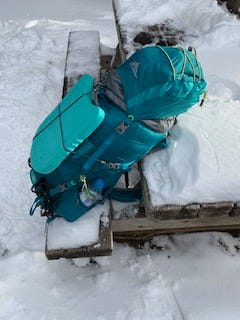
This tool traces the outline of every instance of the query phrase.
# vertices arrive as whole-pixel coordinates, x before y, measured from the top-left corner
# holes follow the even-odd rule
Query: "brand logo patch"
[[[136,79],[138,79],[138,70],[140,63],[138,62],[130,62],[130,66]]]

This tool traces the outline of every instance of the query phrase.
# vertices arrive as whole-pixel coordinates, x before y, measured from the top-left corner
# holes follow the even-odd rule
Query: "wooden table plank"
[[[231,217],[227,216],[215,217],[207,217],[188,219],[175,220],[171,219],[167,220],[155,220],[149,217],[142,218],[126,219],[112,220],[112,230],[115,238],[121,235],[128,234],[145,234],[149,233],[158,234],[167,234],[181,232],[186,232],[207,231],[212,230],[216,231],[225,230],[240,230],[240,216]]]

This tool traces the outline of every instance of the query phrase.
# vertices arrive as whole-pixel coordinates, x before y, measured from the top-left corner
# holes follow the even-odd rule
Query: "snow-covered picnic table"
[[[200,61],[203,65],[204,72],[208,85],[209,96],[203,107],[196,106],[187,113],[178,117],[178,123],[173,129],[169,139],[170,147],[148,156],[142,161],[145,195],[145,207],[148,213],[153,214],[160,219],[193,217],[211,215],[226,215],[235,216],[240,214],[240,169],[240,149],[239,145],[240,135],[239,117],[240,113],[239,88],[240,78],[237,69],[240,50],[237,44],[239,40],[239,20],[232,16],[215,2],[211,2],[211,10],[204,13],[197,10],[198,2],[189,5],[186,1],[178,5],[174,2],[164,3],[154,0],[150,2],[145,2],[141,0],[131,1],[125,1],[113,0],[116,20],[121,58],[124,59],[144,45],[175,45],[185,47],[196,47]],[[229,29],[231,25],[231,36],[229,36]],[[214,20],[215,28],[211,28]],[[205,21],[204,26],[201,19]]]
[[[0,29],[1,38],[0,59],[2,81],[0,85],[1,127],[1,169],[0,280],[0,318],[17,320],[85,318],[91,320],[134,320],[165,319],[212,320],[240,320],[239,294],[240,290],[239,266],[240,262],[240,238],[221,232],[211,232],[169,235],[157,237],[139,250],[126,244],[115,244],[113,257],[96,258],[96,264],[89,265],[89,259],[60,260],[47,262],[43,253],[45,219],[38,216],[28,217],[28,211],[33,199],[30,192],[29,171],[27,160],[32,137],[39,123],[61,99],[65,54],[68,31],[94,28],[100,31],[102,43],[114,47],[116,42],[109,0],[75,1],[45,1],[37,2],[32,1],[0,0],[1,5],[0,16],[1,20]],[[209,102],[213,100],[224,107],[231,101],[237,103],[240,99],[239,81],[240,65],[235,62],[239,60],[239,26],[236,21],[212,6],[213,0],[178,1],[169,0],[163,3],[178,14],[173,4],[195,6],[195,19],[186,9],[186,15],[181,16],[185,23],[191,22],[193,28],[202,24],[203,32],[197,47],[200,59],[204,66],[209,86]],[[207,40],[211,42],[213,36],[212,49],[204,49]],[[227,146],[228,142],[223,134],[223,145]],[[217,46],[214,34],[220,38]],[[236,154],[239,154],[237,144]]]

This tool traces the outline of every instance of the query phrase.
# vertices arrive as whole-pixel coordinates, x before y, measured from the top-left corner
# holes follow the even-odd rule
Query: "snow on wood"
[[[94,208],[84,215],[75,221],[74,223],[65,221],[63,218],[55,218],[53,221],[49,222],[47,227],[48,229],[47,246],[48,250],[57,249],[75,248],[76,247],[95,244],[98,242],[99,226],[100,216],[109,211],[107,205],[99,205]]]
[[[128,235],[132,240],[137,239],[148,239],[147,237],[148,235],[150,240],[154,235],[168,234],[180,232],[194,232],[205,231],[238,230],[240,229],[240,216],[235,216],[231,217],[227,216],[212,216],[211,218],[207,217],[187,219],[166,219],[162,220],[156,219],[150,217],[129,219],[124,219],[112,220],[112,230],[114,234],[114,239],[124,239],[124,235],[126,241]]]
[[[151,203],[153,207],[169,204],[177,204],[184,205],[199,202],[208,203],[227,201],[238,202],[240,199],[240,195],[235,191],[240,189],[240,162],[239,151],[240,129],[239,125],[240,109],[239,101],[226,101],[224,105],[215,101],[209,101],[204,109],[195,107],[190,111],[180,117],[177,125],[172,131],[169,148],[160,151],[150,155],[143,160],[143,172],[147,182]],[[223,144],[223,134],[224,140],[228,142]]]
[[[69,258],[108,255],[112,254],[112,234],[110,224],[110,211],[108,202],[104,205],[98,205],[74,222],[70,223],[61,218],[57,218],[53,220],[47,225],[46,238],[46,243],[45,252],[48,259],[57,259],[62,257]],[[67,93],[76,82],[83,74],[87,73],[98,79],[100,71],[99,42],[99,35],[97,31],[77,31],[69,33],[68,42],[63,91],[63,97]]]
[[[113,246],[112,235],[109,211],[109,203],[105,201],[106,204],[97,206],[72,223],[68,222],[61,218],[56,218],[47,225],[47,236],[45,252],[48,259],[71,258],[108,255],[111,255]]]

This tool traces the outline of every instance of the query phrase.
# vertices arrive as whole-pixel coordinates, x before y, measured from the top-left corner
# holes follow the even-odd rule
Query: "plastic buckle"
[[[57,187],[59,192],[61,193],[65,191],[66,189],[67,191],[67,187],[65,183],[61,185],[60,185]]]
[[[122,121],[117,127],[115,130],[119,133],[117,134],[123,135],[125,132],[129,127],[129,125],[124,121]]]
[[[115,169],[116,170],[120,168],[120,164],[119,163],[115,163],[109,162],[108,165],[110,169]]]

